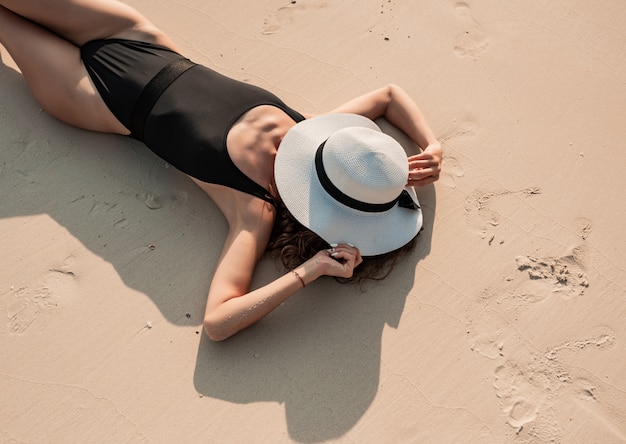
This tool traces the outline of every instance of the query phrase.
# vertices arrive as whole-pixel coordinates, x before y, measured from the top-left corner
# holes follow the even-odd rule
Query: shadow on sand
[[[383,281],[367,283],[362,286],[336,284],[332,279],[322,280],[303,290],[258,324],[223,343],[212,343],[204,337],[199,350],[194,381],[197,391],[204,395],[237,403],[266,402],[277,402],[285,405],[288,430],[292,439],[301,442],[319,442],[340,437],[349,431],[365,413],[375,397],[379,384],[382,333],[385,325],[397,329],[407,296],[414,283],[414,273],[418,262],[429,254],[436,200],[433,186],[419,190],[420,203],[424,211],[424,229],[420,234],[415,251],[396,267],[389,278]],[[414,149],[403,137],[383,122],[379,122],[385,131],[398,138],[410,154]]]

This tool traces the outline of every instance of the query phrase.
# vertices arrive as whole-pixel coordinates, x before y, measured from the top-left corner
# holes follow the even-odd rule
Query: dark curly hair
[[[316,234],[298,222],[288,210],[279,197],[276,201],[276,216],[271,237],[266,251],[287,269],[293,269],[312,257],[321,250],[330,248],[329,244]],[[418,234],[406,244],[398,249],[380,255],[363,257],[363,262],[355,268],[352,278],[335,278],[342,283],[362,283],[367,280],[381,280],[387,277],[402,257],[414,249]]]

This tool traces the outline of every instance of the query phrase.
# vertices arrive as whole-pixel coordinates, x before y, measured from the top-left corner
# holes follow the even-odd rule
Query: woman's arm
[[[209,338],[215,341],[223,340],[253,324],[268,314],[297,291],[323,275],[350,277],[354,268],[362,262],[358,249],[347,245],[338,246],[332,251],[323,251],[288,273],[260,288],[250,291],[251,280],[256,266],[266,247],[273,219],[266,210],[260,218],[249,218],[232,224],[210,287],[204,319],[204,329]]]
[[[408,184],[418,186],[426,185],[437,180],[441,171],[442,153],[442,147],[434,135],[423,114],[417,105],[403,89],[396,85],[392,84],[356,98],[334,109],[331,113],[349,113],[360,114],[373,120],[379,117],[383,117],[406,134],[421,148],[422,152],[414,156],[409,157],[409,167],[410,171]]]

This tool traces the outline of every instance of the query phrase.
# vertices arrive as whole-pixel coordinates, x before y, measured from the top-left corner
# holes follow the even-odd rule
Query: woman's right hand
[[[421,153],[408,158],[409,164],[409,175],[407,185],[414,186],[425,186],[438,180],[440,175],[443,156],[442,148],[439,142],[429,144]]]
[[[322,275],[337,277],[348,278],[352,277],[354,269],[363,262],[360,252],[358,248],[349,244],[331,244],[331,248],[319,252],[310,260],[316,267],[319,267],[318,272]]]

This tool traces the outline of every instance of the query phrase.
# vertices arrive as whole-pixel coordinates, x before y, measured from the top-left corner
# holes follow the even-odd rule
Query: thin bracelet
[[[306,285],[303,279],[299,274],[299,273],[294,270],[291,270],[292,272],[298,279],[302,285],[303,288],[307,286]]]

